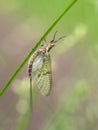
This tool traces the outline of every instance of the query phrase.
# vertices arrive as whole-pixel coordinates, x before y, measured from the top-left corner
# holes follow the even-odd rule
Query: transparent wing
[[[32,69],[34,77],[34,78],[36,85],[42,94],[42,95],[47,96],[45,95],[49,95],[51,89],[52,83],[51,67],[51,62],[50,55],[45,53],[46,54],[41,53],[41,54],[37,56],[33,64]]]

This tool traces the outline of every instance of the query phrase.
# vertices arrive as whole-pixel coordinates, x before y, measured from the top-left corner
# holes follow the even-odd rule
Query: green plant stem
[[[70,4],[61,14],[54,22],[45,33],[38,42],[37,42],[35,46],[30,52],[19,66],[14,73],[10,78],[6,84],[5,85],[0,92],[0,96],[1,96],[5,93],[3,92],[6,92],[7,88],[9,88],[9,86],[14,79],[17,75],[28,60],[30,57],[35,51],[41,43],[42,41],[50,32],[56,25],[61,19],[68,11],[78,0],[73,0]]]

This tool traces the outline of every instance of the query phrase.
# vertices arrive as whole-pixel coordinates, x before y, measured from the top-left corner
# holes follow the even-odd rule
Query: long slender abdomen
[[[31,79],[32,77],[32,66],[34,61],[38,55],[39,55],[40,51],[35,51],[35,52],[31,57],[29,60],[28,65],[28,74]]]

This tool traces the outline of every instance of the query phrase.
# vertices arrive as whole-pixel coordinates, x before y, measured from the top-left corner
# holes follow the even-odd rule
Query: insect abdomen
[[[32,66],[35,59],[38,55],[39,53],[39,51],[36,51],[31,57],[28,63],[28,73],[29,77],[32,77]]]

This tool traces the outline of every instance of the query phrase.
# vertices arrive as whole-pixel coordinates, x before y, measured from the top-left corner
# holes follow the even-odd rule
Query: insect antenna
[[[54,34],[52,42],[53,41],[55,41],[55,38],[58,31],[57,30]]]
[[[55,43],[62,39],[66,37],[67,36],[63,36],[54,41],[54,43]]]
[[[49,42],[54,43],[56,35],[58,31],[57,30],[54,34],[53,39]]]
[[[56,40],[55,39],[56,35],[58,31],[57,31],[54,33],[53,40],[51,40],[51,43],[55,43],[62,39],[66,37],[67,36],[63,36],[59,38]]]

